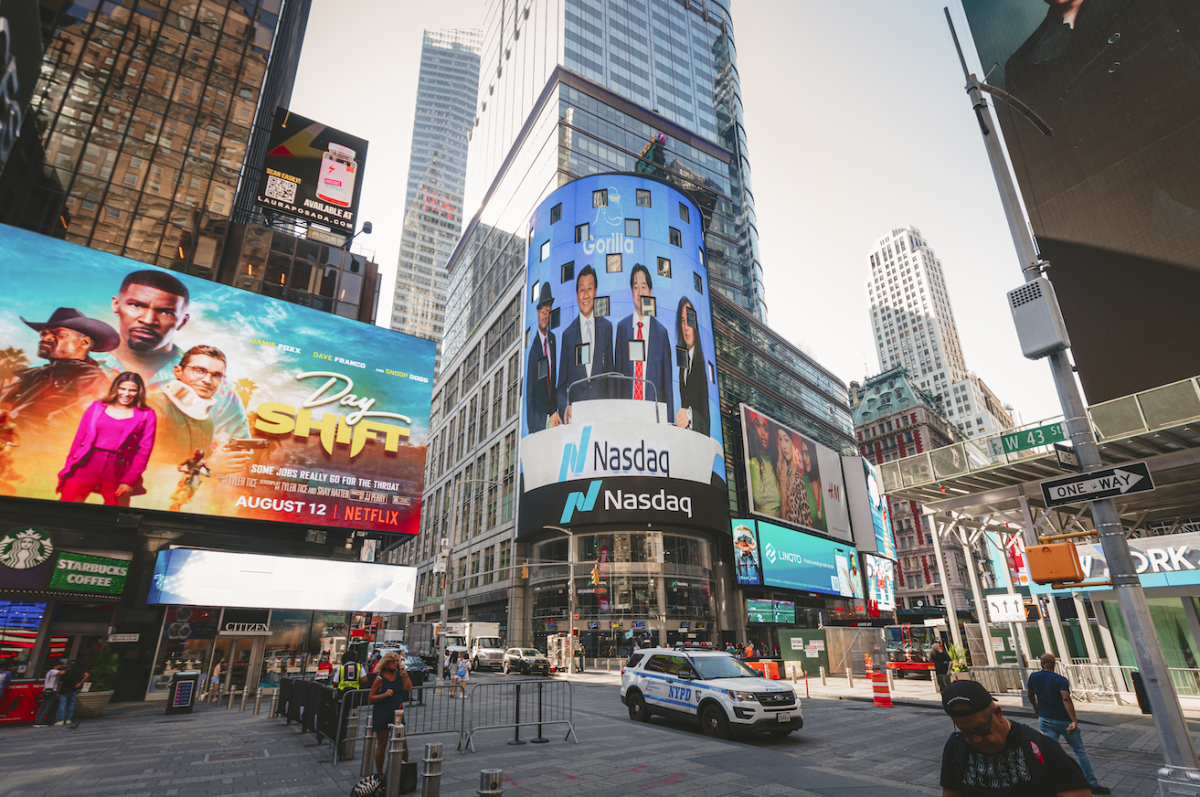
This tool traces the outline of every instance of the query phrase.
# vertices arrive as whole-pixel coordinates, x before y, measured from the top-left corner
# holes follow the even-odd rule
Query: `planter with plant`
[[[948,651],[952,661],[950,671],[957,673],[965,673],[969,671],[965,648],[958,645],[952,645]]]
[[[112,697],[119,666],[117,653],[110,651],[100,651],[93,655],[85,668],[89,675],[88,683],[92,684],[88,691],[79,693],[76,700],[75,717],[82,718],[94,718],[100,716]]]

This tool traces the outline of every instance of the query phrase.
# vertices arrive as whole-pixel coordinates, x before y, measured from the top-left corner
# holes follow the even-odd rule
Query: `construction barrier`
[[[764,673],[765,677],[771,680],[781,680],[780,667],[780,662],[768,660],[761,660],[759,661],[748,661],[744,663],[751,668]]]
[[[888,687],[887,674],[883,672],[876,672],[872,674],[874,703],[874,707],[895,707],[890,696],[890,691]]]

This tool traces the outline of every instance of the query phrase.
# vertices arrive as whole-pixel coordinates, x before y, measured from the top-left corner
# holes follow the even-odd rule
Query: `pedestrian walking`
[[[58,705],[56,726],[70,725],[73,718],[73,713],[77,695],[83,684],[90,675],[87,671],[79,667],[72,662],[70,667],[63,672],[58,683]]]
[[[399,655],[394,651],[390,651],[380,659],[374,670],[376,675],[369,692],[368,701],[372,706],[372,729],[376,735],[375,766],[378,776],[383,777],[388,745],[389,726],[397,722],[396,711],[402,709],[402,702],[408,698],[412,688],[411,679],[407,672]],[[407,741],[405,741],[402,758],[403,764],[408,762]]]
[[[65,659],[61,659],[57,665],[49,670],[45,677],[41,701],[34,723],[34,727],[49,727],[51,718],[55,716],[58,700],[57,692],[60,679],[70,663]]]
[[[1055,741],[1062,736],[1072,748],[1079,765],[1094,794],[1110,794],[1110,790],[1100,785],[1096,777],[1081,737],[1074,705],[1070,695],[1069,679],[1055,672],[1056,658],[1052,653],[1045,653],[1040,658],[1041,670],[1030,675],[1027,684],[1028,697],[1038,718],[1039,731]]]
[[[223,659],[218,659],[214,664],[210,678],[210,683],[209,702],[218,702],[220,695],[220,688]]]
[[[950,669],[952,660],[941,641],[937,639],[931,647],[930,660],[934,667],[934,672],[939,694],[950,684]]]
[[[1004,717],[1001,707],[981,684],[967,679],[951,682],[942,693],[942,705],[958,730],[947,741],[943,752],[940,782],[945,797],[1089,797],[1092,793],[1080,767],[1062,749],[1057,742],[1029,726],[1013,722]]]
[[[360,688],[360,680],[362,676],[362,669],[357,662],[357,654],[352,650],[348,650],[342,655],[341,663],[333,672],[330,683],[335,686],[339,693],[349,690],[355,690]]]
[[[459,677],[459,656],[458,651],[451,651],[448,660],[448,671],[450,678],[450,697],[457,697]]]
[[[464,656],[459,658],[456,664],[456,676],[454,680],[457,684],[460,699],[465,699],[465,687],[470,678],[470,671],[468,659]]]

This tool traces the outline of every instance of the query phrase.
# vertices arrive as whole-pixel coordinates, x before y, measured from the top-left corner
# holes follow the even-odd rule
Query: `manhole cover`
[[[235,752],[225,753],[214,753],[206,754],[204,758],[204,763],[210,763],[265,758],[269,756],[267,750],[260,750],[258,751]]]

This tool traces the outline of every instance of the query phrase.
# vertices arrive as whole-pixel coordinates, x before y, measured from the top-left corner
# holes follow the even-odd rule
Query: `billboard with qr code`
[[[328,226],[336,231],[353,234],[367,155],[368,141],[298,115],[285,108],[277,108],[269,137],[256,203],[266,208]]]

